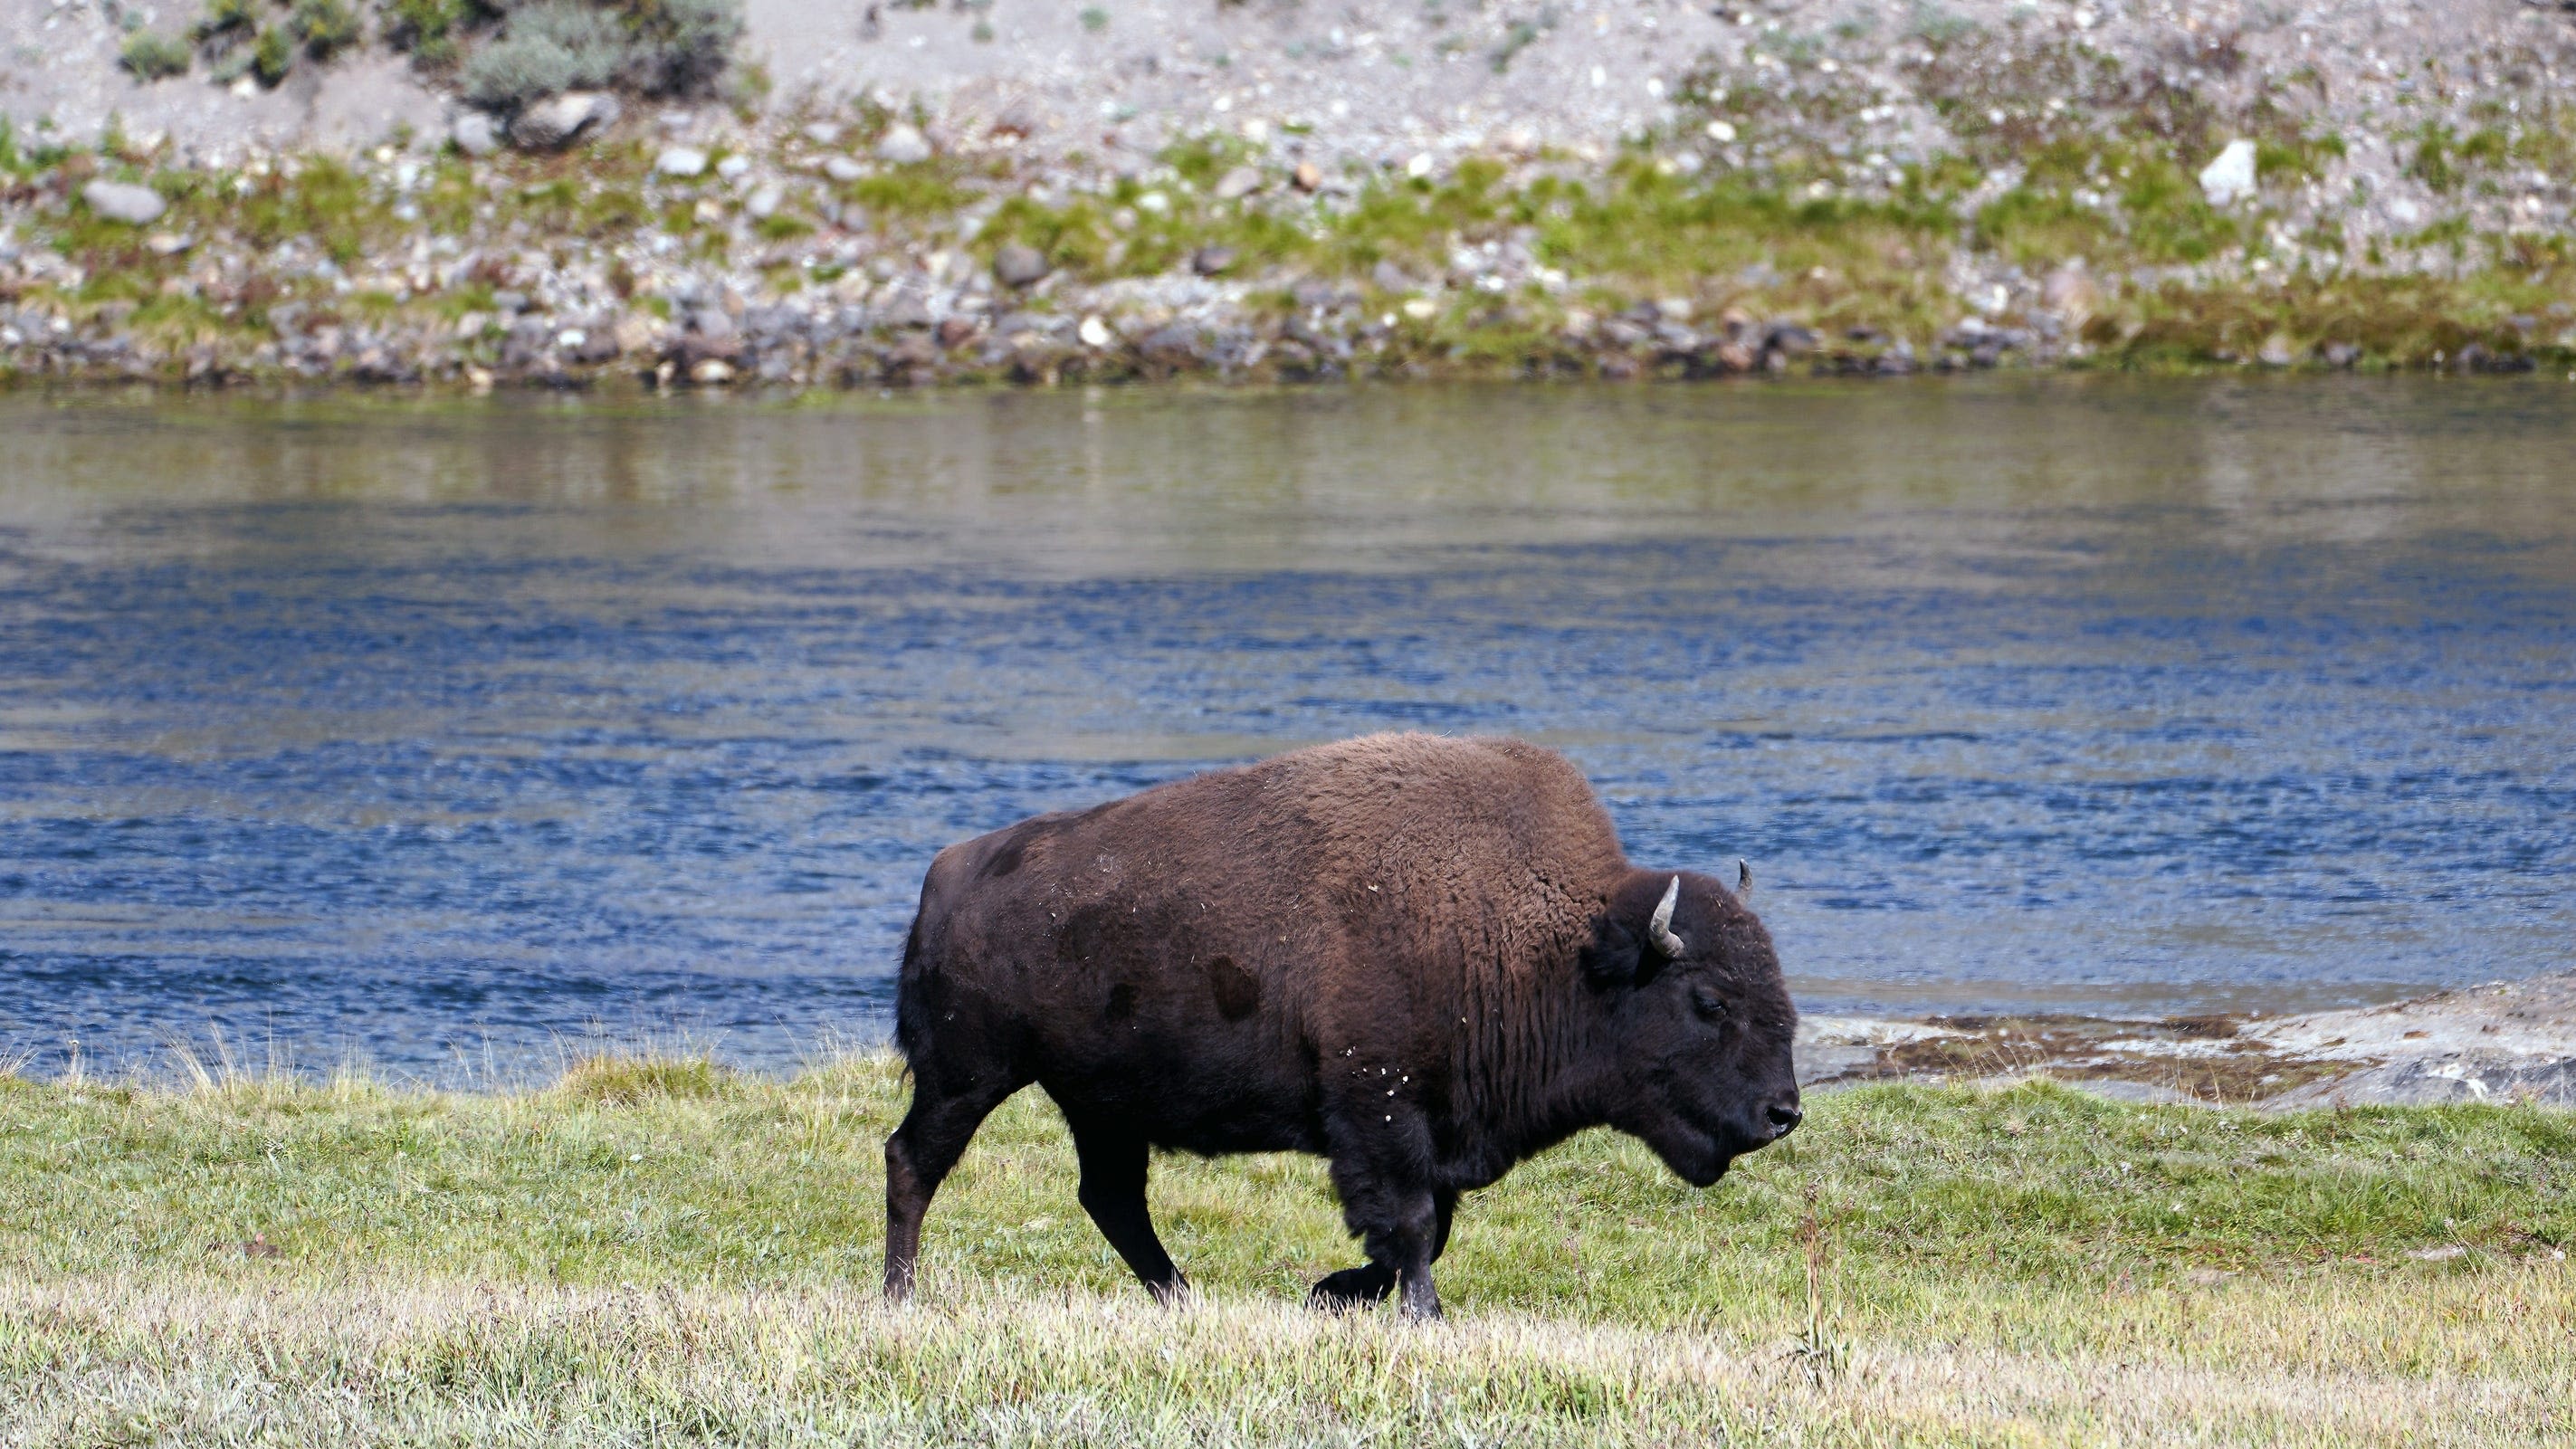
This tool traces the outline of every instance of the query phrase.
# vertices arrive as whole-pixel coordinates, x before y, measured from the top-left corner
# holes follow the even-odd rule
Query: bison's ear
[[[1612,916],[1605,914],[1595,921],[1592,938],[1579,952],[1579,963],[1586,982],[1597,988],[1607,988],[1635,983],[1645,962],[1641,942]]]

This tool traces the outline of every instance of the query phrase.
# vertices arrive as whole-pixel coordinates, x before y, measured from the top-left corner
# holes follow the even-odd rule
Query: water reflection
[[[111,1056],[206,1032],[435,1074],[528,1057],[588,1028],[688,1027],[749,1061],[778,1065],[828,1031],[871,1034],[922,864],[948,839],[1218,762],[1368,729],[1510,730],[1565,747],[1598,779],[1640,857],[1700,864],[1751,855],[1803,999],[1813,1008],[2162,1011],[2351,1000],[2563,964],[2571,932],[2576,506],[2562,480],[2576,413],[2568,388],[2428,382],[2150,383],[2053,380],[1912,387],[1507,389],[971,396],[768,406],[730,402],[0,400],[0,1041],[52,1056],[72,1036]]]

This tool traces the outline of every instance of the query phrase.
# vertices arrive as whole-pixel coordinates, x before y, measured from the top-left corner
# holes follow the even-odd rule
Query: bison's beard
[[[1744,1144],[1737,1133],[1692,1122],[1677,1114],[1668,1113],[1646,1130],[1637,1133],[1676,1175],[1695,1188],[1708,1188],[1721,1180],[1735,1159],[1758,1144]]]

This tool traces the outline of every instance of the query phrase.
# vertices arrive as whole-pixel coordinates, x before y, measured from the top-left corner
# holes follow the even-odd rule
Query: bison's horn
[[[1649,934],[1655,945],[1669,958],[1679,958],[1686,949],[1684,941],[1670,929],[1677,903],[1681,883],[1677,874],[1671,880],[1651,916],[1648,924]]]
[[[1748,864],[1739,857],[1739,885],[1737,894],[1740,901],[1749,900],[1753,890],[1753,877]]]

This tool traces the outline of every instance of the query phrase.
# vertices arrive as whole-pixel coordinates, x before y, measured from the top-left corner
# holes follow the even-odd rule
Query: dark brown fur
[[[1647,920],[1674,873],[1633,869],[1589,785],[1562,756],[1515,740],[1382,734],[1176,782],[1086,811],[1038,817],[942,851],[929,869],[899,982],[896,1036],[916,1078],[911,1111],[888,1144],[887,1290],[909,1292],[923,1209],[984,1115],[1023,1085],[1039,1083],[1065,1112],[1081,1159],[1083,1205],[1150,1289],[1167,1296],[1182,1286],[1144,1211],[1147,1150],[1314,1152],[1328,1156],[1349,1224],[1371,1261],[1318,1284],[1318,1301],[1336,1305],[1381,1297],[1400,1282],[1409,1311],[1439,1311],[1429,1269],[1446,1237],[1454,1200],[1577,1130],[1606,1123],[1640,1135],[1684,1178],[1702,1186],[1798,1120],[1788,1043],[1796,1020],[1764,927],[1717,881],[1685,873],[1672,929],[1687,947],[1675,960],[1655,946]]]

